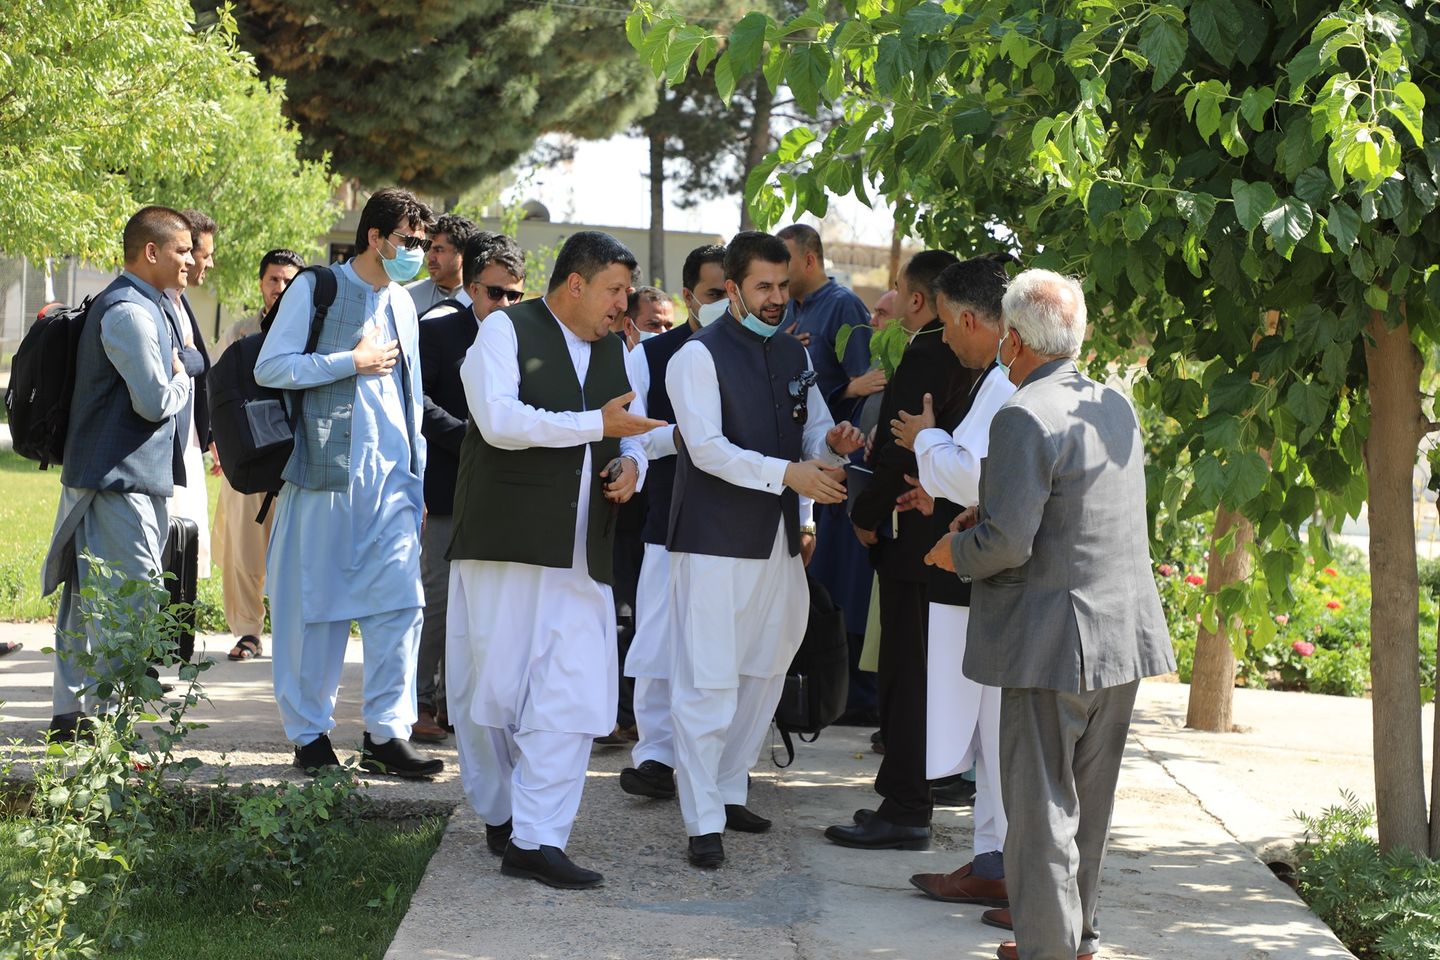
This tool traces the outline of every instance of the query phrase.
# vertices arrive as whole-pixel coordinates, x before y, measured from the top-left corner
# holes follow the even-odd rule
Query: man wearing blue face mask
[[[294,451],[284,471],[267,561],[267,587],[271,603],[274,689],[287,736],[296,746],[295,765],[309,772],[339,763],[328,738],[352,620],[359,623],[364,645],[363,770],[407,777],[429,777],[441,771],[442,761],[421,756],[408,742],[416,715],[415,677],[423,607],[420,568],[420,536],[426,444],[421,431],[423,398],[415,307],[401,284],[415,277],[423,260],[432,212],[409,192],[391,188],[375,192],[362,211],[356,237],[356,257],[333,269],[337,290],[313,351],[307,352],[315,278],[302,272],[286,290],[255,366],[258,384],[297,392],[299,403]]]
[[[673,355],[664,378],[675,413],[678,455],[667,541],[671,562],[671,705],[681,814],[689,837],[688,859],[694,867],[715,868],[725,860],[722,831],[764,832],[772,823],[747,808],[748,775],[783,689],[784,676],[805,631],[810,599],[801,554],[800,497],[836,504],[846,498],[841,464],[864,440],[850,423],[834,424],[803,345],[780,329],[788,296],[790,255],[782,240],[754,231],[737,234],[727,248],[723,267],[730,311],[696,333]]]

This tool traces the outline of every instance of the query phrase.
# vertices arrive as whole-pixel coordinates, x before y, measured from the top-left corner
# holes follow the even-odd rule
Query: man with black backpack
[[[310,337],[318,275],[307,270],[296,277],[281,300],[257,358],[253,377],[259,386],[293,391],[297,396],[293,450],[284,469],[267,561],[267,592],[271,602],[273,683],[286,735],[296,746],[294,765],[309,772],[339,764],[329,737],[352,622],[359,623],[364,649],[364,735],[360,766],[370,772],[426,778],[443,770],[443,761],[422,756],[408,742],[417,713],[414,688],[423,603],[419,561],[426,443],[422,433],[423,394],[418,353],[418,321],[412,300],[399,284],[414,277],[423,258],[432,212],[407,191],[388,187],[371,196],[360,216],[353,260],[332,269],[334,298],[313,341]]]
[[[45,594],[64,584],[56,622],[56,666],[50,734],[53,740],[74,740],[87,710],[102,707],[87,690],[93,683],[73,655],[99,646],[98,626],[83,616],[81,590],[97,576],[85,554],[104,560],[112,573],[105,592],[113,594],[124,580],[152,578],[162,567],[161,554],[168,528],[167,500],[184,480],[183,437],[176,420],[190,402],[192,379],[202,363],[164,289],[183,287],[194,264],[190,224],[174,209],[150,205],[130,218],[123,232],[124,272],[92,301],[79,337],[75,363],[75,383],[63,453],[62,492],[54,533],[41,575]]]

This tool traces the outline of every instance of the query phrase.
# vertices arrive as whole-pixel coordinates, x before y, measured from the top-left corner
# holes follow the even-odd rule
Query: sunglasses
[[[513,290],[491,285],[483,285],[482,288],[490,300],[498,301],[503,300],[510,305],[518,302],[524,297],[524,290]]]
[[[814,370],[807,369],[791,380],[787,386],[788,395],[794,405],[791,412],[792,418],[797,424],[804,425],[808,418],[808,391],[817,383],[817,375]]]
[[[392,238],[398,236],[402,239],[399,245],[409,250],[419,249],[426,252],[430,250],[433,241],[426,237],[419,237],[399,234],[398,231],[392,231],[388,236]]]

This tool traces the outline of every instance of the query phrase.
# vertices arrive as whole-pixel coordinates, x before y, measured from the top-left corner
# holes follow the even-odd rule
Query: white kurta
[[[671,693],[680,807],[689,836],[720,832],[725,824],[724,805],[745,803],[747,771],[753,765],[783,684],[783,677],[803,637],[808,616],[809,596],[801,557],[791,556],[782,519],[767,559],[735,558],[671,552]],[[739,447],[723,434],[720,387],[712,356],[702,343],[688,342],[671,358],[666,375],[667,389],[688,454],[696,467],[737,486],[782,495],[788,461]],[[830,450],[825,438],[833,423],[818,387],[809,388],[808,415],[802,438],[802,456],[840,466],[846,459]],[[768,391],[768,383],[753,387]]]
[[[584,781],[586,751],[569,747],[612,730],[618,692],[612,588],[590,577],[585,553],[593,466],[588,445],[604,437],[601,411],[560,412],[537,409],[519,400],[520,371],[514,325],[504,311],[496,311],[482,325],[459,370],[472,420],[490,445],[503,449],[587,446],[576,488],[577,513],[571,568],[554,568],[515,562],[456,560],[451,565],[446,657],[447,694],[461,754],[462,780],[469,800],[486,823],[498,824],[513,817],[515,842],[521,846],[564,845]],[[584,383],[593,347],[556,321],[563,333],[578,381]],[[621,452],[636,459],[643,483],[646,461],[639,441],[622,437]],[[629,409],[643,415],[643,395]]]

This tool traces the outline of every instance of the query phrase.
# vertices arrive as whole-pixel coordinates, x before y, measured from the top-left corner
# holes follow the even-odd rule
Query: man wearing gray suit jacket
[[[1049,271],[1029,269],[1013,278],[1004,297],[997,361],[1019,388],[992,420],[989,455],[982,469],[978,512],[961,516],[957,526],[974,525],[943,538],[926,560],[971,578],[974,583],[964,673],[979,684],[1001,687],[1001,789],[1010,826],[1004,853],[1016,941],[1000,944],[1000,960],[1085,960],[1097,951],[1096,899],[1118,775],[1140,678],[1173,671],[1175,663],[1151,568],[1146,525],[1144,454],[1139,425],[1131,405],[1121,394],[1081,374],[1074,361],[1085,335],[1086,309],[1079,283]]]

